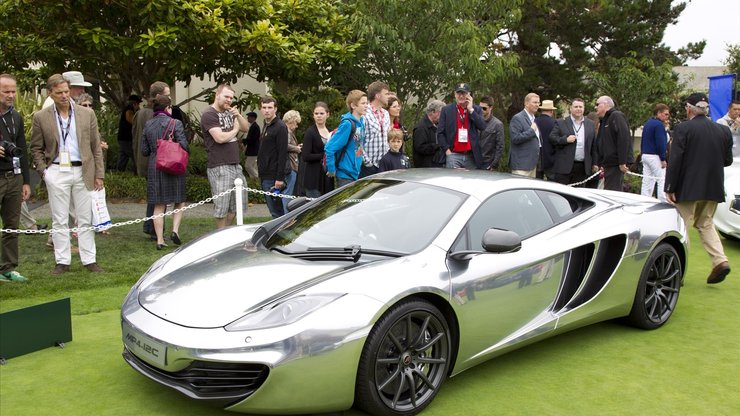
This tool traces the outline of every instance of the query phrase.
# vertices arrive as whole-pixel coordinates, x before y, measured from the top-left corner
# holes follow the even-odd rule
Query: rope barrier
[[[103,227],[97,227],[93,226],[87,227],[78,227],[63,229],[29,230],[7,229],[0,229],[1,233],[30,234],[41,234],[64,233],[87,231],[96,231],[100,229],[106,229],[141,223],[146,221],[173,215],[177,213],[186,211],[213,201],[237,190],[237,185],[229,189],[205,199],[188,205],[182,208],[170,210],[160,214],[156,214],[148,217],[134,219],[122,222],[110,224]],[[272,197],[291,199],[297,198],[297,196],[277,193],[244,187],[245,191]],[[599,175],[602,171],[598,171],[587,178],[585,180],[567,185],[572,187],[584,184]],[[658,179],[660,178],[635,173],[633,172],[626,173],[643,178],[649,178]],[[306,198],[312,200],[315,198]]]

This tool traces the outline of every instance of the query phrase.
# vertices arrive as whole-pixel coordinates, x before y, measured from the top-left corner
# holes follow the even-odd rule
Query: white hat
[[[81,72],[77,71],[67,71],[62,74],[64,78],[68,81],[70,86],[78,86],[89,87],[93,85],[90,83],[85,81],[83,76]]]

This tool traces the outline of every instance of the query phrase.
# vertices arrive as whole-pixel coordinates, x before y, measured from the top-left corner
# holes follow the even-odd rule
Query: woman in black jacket
[[[300,167],[304,168],[303,179],[303,186],[307,197],[316,198],[333,189],[327,179],[326,173],[322,162],[324,157],[324,146],[330,136],[330,132],[326,125],[326,121],[329,116],[329,112],[328,105],[323,102],[316,102],[313,112],[315,124],[308,128],[304,135],[303,146],[301,156],[303,163]]]

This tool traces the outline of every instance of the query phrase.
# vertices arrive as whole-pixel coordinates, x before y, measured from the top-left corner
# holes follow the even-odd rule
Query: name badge
[[[20,158],[18,157],[13,157],[12,159],[13,173],[16,175],[21,174]]]
[[[60,153],[60,172],[70,172],[71,170],[72,165],[71,164],[70,155],[68,151],[63,151],[61,152]]]
[[[460,128],[458,131],[458,142],[463,143],[467,143],[468,141],[468,130],[463,128]]]

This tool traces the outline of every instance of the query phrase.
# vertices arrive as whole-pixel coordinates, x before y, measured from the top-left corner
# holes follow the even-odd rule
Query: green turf
[[[425,415],[740,415],[740,395],[737,388],[740,371],[739,274],[735,270],[723,284],[709,286],[704,283],[710,264],[696,233],[692,231],[692,247],[686,279],[676,312],[667,325],[657,331],[642,331],[611,322],[594,325],[559,336],[497,358],[447,381]],[[74,340],[63,349],[52,348],[12,359],[0,369],[0,415],[212,415],[229,413],[208,407],[148,380],[128,367],[121,358],[119,311],[109,309],[119,304],[127,289],[123,284],[110,287],[72,291]],[[735,267],[740,267],[740,243],[723,240],[727,254]],[[351,410],[348,415],[357,416],[363,413]],[[7,298],[1,303],[22,301]]]

